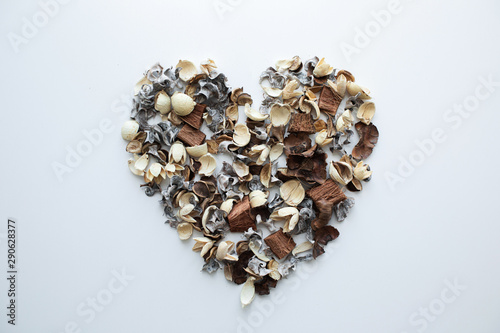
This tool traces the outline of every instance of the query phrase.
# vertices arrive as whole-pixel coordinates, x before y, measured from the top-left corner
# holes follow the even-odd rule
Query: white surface
[[[19,308],[16,328],[5,323],[6,281],[0,282],[1,332],[64,332],[68,322],[76,322],[81,332],[192,332],[204,325],[204,332],[262,332],[324,330],[353,333],[376,332],[500,332],[500,287],[498,201],[498,135],[500,87],[455,130],[443,118],[445,111],[475,92],[481,76],[500,81],[498,1],[401,1],[402,11],[349,62],[340,49],[341,42],[352,43],[357,29],[373,20],[369,11],[387,8],[387,1],[231,1],[237,4],[220,18],[213,8],[215,1],[71,1],[15,54],[7,37],[9,32],[21,33],[23,17],[30,18],[41,9],[36,1],[8,1],[0,3],[1,36],[2,160],[0,167],[0,240],[2,277],[6,269],[6,219],[13,216],[19,222]],[[325,56],[334,67],[352,70],[357,80],[372,90],[377,106],[376,122],[382,137],[369,161],[374,171],[373,179],[357,197],[356,206],[346,221],[338,226],[342,236],[326,249],[328,254],[311,271],[279,284],[272,294],[283,295],[287,302],[260,310],[264,296],[244,311],[239,306],[240,287],[226,282],[221,272],[213,276],[200,272],[201,258],[190,251],[192,242],[181,243],[174,230],[165,225],[157,200],[145,196],[127,168],[125,146],[118,129],[125,118],[118,110],[129,97],[133,85],[147,67],[159,60],[165,67],[185,58],[198,62],[210,56],[228,77],[231,86],[242,86],[258,100],[258,74],[276,60],[298,54],[306,59],[314,55]],[[50,165],[55,161],[64,163],[66,145],[74,149],[85,138],[81,131],[98,128],[101,119],[110,119],[115,126],[81,163],[59,183]],[[383,175],[397,171],[400,156],[407,158],[416,148],[414,141],[425,139],[439,126],[448,136],[414,173],[392,191]],[[123,268],[135,278],[90,322],[76,308],[89,297],[95,297],[114,280],[112,271]],[[445,280],[456,280],[467,288],[424,328],[421,317],[409,319],[420,307],[438,306],[441,294],[450,297]],[[251,330],[238,328],[244,320]]]

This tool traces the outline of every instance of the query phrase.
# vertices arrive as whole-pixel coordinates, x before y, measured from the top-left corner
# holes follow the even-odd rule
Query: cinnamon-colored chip
[[[320,110],[334,117],[343,98],[329,86],[324,86],[321,91],[318,105]]]
[[[206,135],[202,132],[194,128],[190,125],[189,124],[185,124],[179,132],[177,136],[177,138],[189,146],[195,146],[200,145],[204,142]]]
[[[280,259],[285,257],[295,248],[296,244],[293,239],[293,238],[283,233],[283,229],[278,230],[264,239],[265,243],[269,246],[274,254]]]

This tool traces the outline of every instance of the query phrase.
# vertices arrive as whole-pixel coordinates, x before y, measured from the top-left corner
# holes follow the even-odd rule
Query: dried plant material
[[[291,180],[284,183],[280,188],[280,195],[287,204],[291,206],[296,206],[301,203],[305,196],[305,191],[300,181],[296,180]]]
[[[168,114],[171,110],[171,101],[169,96],[166,92],[162,90],[162,91],[158,92],[155,97],[155,110],[159,111],[162,115]]]
[[[283,92],[283,90],[278,88],[266,87],[262,87],[265,93],[269,96],[273,98],[277,98],[281,96]]]
[[[344,97],[346,92],[347,86],[347,80],[345,75],[343,74],[341,74],[337,76],[337,79],[335,83],[337,88],[336,90],[339,95],[343,97]]]
[[[363,160],[370,156],[375,146],[378,141],[379,134],[378,130],[372,122],[370,125],[363,124],[365,123],[358,122],[355,126],[360,138],[359,141],[353,149],[352,152],[352,156],[357,160]]]
[[[344,220],[354,204],[354,199],[346,196],[343,191],[361,191],[363,181],[369,181],[372,174],[369,166],[362,160],[370,154],[378,138],[378,132],[372,121],[376,107],[369,100],[369,91],[355,83],[354,76],[346,70],[337,71],[318,56],[303,62],[297,55],[291,59],[280,60],[261,74],[259,83],[264,92],[264,99],[259,107],[252,108],[253,98],[241,88],[228,87],[226,75],[215,71],[215,63],[209,59],[201,64],[199,75],[191,62],[181,60],[176,68],[164,68],[157,63],[148,70],[145,76],[136,86],[131,118],[122,129],[122,137],[127,140],[126,150],[134,155],[128,162],[130,171],[140,177],[146,196],[160,195],[167,224],[176,229],[181,240],[192,238],[193,229],[204,235],[195,239],[193,250],[199,252],[203,262],[202,270],[211,273],[223,268],[226,280],[243,285],[242,304],[249,305],[255,294],[268,295],[277,282],[294,271],[298,265],[312,260],[325,253],[327,243],[339,237],[339,231],[328,224],[334,215],[339,222]],[[327,163],[327,156],[323,149],[329,145],[331,151],[343,155],[339,161]],[[226,238],[228,231],[243,233],[244,240],[235,244]],[[361,139],[349,155],[353,123]],[[224,162],[217,174],[216,154],[226,154],[233,162]],[[270,199],[268,189],[278,185],[281,190]],[[241,122],[238,106],[244,106],[246,119]],[[306,241],[296,246],[295,239],[304,235]],[[264,226],[271,233],[263,237]],[[205,142],[207,130],[213,133]],[[322,111],[328,119],[319,119]],[[344,109],[338,110],[345,101]],[[315,134],[313,143],[310,134]],[[278,158],[285,152],[285,158]]]
[[[350,191],[353,192],[358,192],[362,190],[362,185],[360,181],[358,179],[354,178],[353,178],[351,182],[347,184],[346,188]]]
[[[237,122],[239,118],[238,104],[234,103],[233,103],[226,108],[225,114],[228,119],[234,122]]]
[[[275,221],[284,221],[285,223],[283,228],[283,232],[288,233],[292,231],[295,227],[297,224],[299,220],[299,212],[297,208],[293,207],[285,207],[274,211],[269,217]]]
[[[294,249],[296,245],[292,237],[288,235],[284,234],[282,229],[278,230],[264,239],[265,243],[268,245],[271,250],[278,258],[278,259],[282,259],[288,255]]]
[[[250,228],[256,228],[255,222],[250,213],[250,207],[251,209],[250,202],[248,196],[245,196],[242,201],[233,206],[231,213],[229,214],[227,218],[231,232],[242,232],[246,231]]]
[[[238,200],[234,199],[231,198],[226,200],[221,204],[220,209],[225,211],[228,215],[230,213],[233,208],[234,203]]]
[[[274,104],[273,104],[270,110],[270,118],[271,122],[274,127],[284,126],[287,125],[290,120],[292,110],[290,106],[291,105],[276,103]]]
[[[250,141],[251,137],[250,132],[247,126],[244,124],[238,123],[240,124],[235,125],[234,130],[233,138],[233,142],[236,146],[241,147],[243,147],[247,145]]]
[[[144,179],[146,183],[154,181],[155,183],[160,184],[163,180],[167,178],[167,173],[163,166],[159,163],[153,163],[150,167],[148,171],[144,174]]]
[[[319,132],[325,129],[327,129],[327,125],[324,120],[320,119],[314,122],[315,132]]]
[[[203,104],[196,103],[192,112],[185,116],[179,117],[181,120],[196,129],[200,129],[203,123],[203,116],[206,110],[207,105]]]
[[[139,123],[134,120],[130,120],[125,122],[122,126],[121,130],[121,134],[123,139],[129,141],[133,140],[134,138],[137,134],[139,130]]]
[[[342,96],[341,96],[333,89],[329,86],[324,86],[321,91],[318,104],[320,110],[332,116],[335,116],[338,108],[342,100]]]
[[[288,131],[292,133],[297,132],[303,132],[308,134],[312,134],[316,132],[315,131],[313,120],[310,114],[306,113],[298,112],[293,112],[288,130]]]
[[[234,261],[238,260],[236,259],[238,258],[230,254],[233,251],[234,247],[234,243],[231,241],[223,241],[221,242],[220,242],[217,248],[216,255],[216,259],[220,261],[225,260]]]
[[[296,255],[310,250],[313,248],[313,244],[311,242],[307,241],[304,242],[298,245],[293,249],[292,254],[292,255],[296,256]]]
[[[267,203],[267,199],[269,194],[259,190],[255,190],[249,193],[250,207],[255,208],[263,206]]]
[[[203,73],[207,75],[211,75],[209,74],[217,67],[212,59],[207,59],[201,63],[200,68]]]
[[[203,257],[208,253],[213,246],[215,242],[212,240],[206,237],[196,237],[198,238],[194,238],[195,242],[196,242],[192,249],[192,250],[196,252],[200,251],[200,256]]]
[[[375,104],[372,102],[364,102],[359,108],[357,114],[358,119],[365,124],[368,125],[370,124],[373,117],[375,113]]]
[[[178,116],[185,116],[189,114],[193,111],[196,104],[193,99],[189,96],[183,93],[177,92],[176,92],[172,95],[171,100],[171,102],[173,110]]]
[[[333,72],[334,68],[325,62],[325,58],[322,58],[317,64],[313,71],[314,76],[318,77],[323,77],[329,75]]]
[[[135,161],[134,167],[136,170],[143,171],[146,169],[149,163],[149,155],[147,154],[143,154],[142,156]]]
[[[296,80],[292,80],[287,83],[282,92],[282,94],[283,100],[287,100],[296,97],[301,96],[303,93],[300,91],[295,91],[298,87],[300,83]]]
[[[200,157],[199,161],[201,164],[199,171],[198,171],[200,175],[209,176],[211,176],[214,172],[217,166],[217,162],[213,155],[209,153],[208,153]]]
[[[142,142],[138,140],[133,140],[129,142],[126,147],[126,151],[130,153],[141,153],[142,151]]]
[[[144,85],[150,85],[153,83],[145,76],[137,82],[134,88],[134,95],[138,95]]]
[[[181,142],[177,141],[172,145],[172,146],[169,153],[169,163],[174,163],[181,164],[181,165],[185,163],[187,157],[186,150],[184,146]]]
[[[187,240],[191,237],[193,232],[193,228],[191,223],[183,222],[185,223],[180,223],[177,227],[178,234],[180,239],[183,240]]]
[[[237,176],[243,179],[244,178],[248,175],[249,175],[249,169],[248,165],[239,160],[235,160],[232,165],[233,167],[233,169]]]
[[[370,95],[370,91],[366,88],[362,87],[356,83],[349,81],[347,83],[347,91],[351,96],[355,96],[359,93],[360,94],[359,98],[363,100],[367,100],[371,99]]]
[[[144,170],[137,169],[135,166],[137,159],[133,158],[135,159],[130,159],[128,160],[128,164],[130,171],[134,174],[139,176],[143,176],[144,174]]]
[[[190,61],[184,60],[179,60],[178,65],[177,63],[176,68],[181,68],[181,69],[178,74],[180,79],[186,82],[188,82],[194,78],[197,74],[197,70],[195,65]]]
[[[247,103],[246,105],[245,103],[245,113],[248,118],[255,121],[263,121],[268,118],[269,115],[265,114],[263,114],[254,109],[249,106],[251,105]]]
[[[372,171],[370,169],[369,165],[364,163],[363,161],[359,161],[353,171],[354,176],[357,180],[364,181],[368,181],[372,175]]]
[[[183,142],[188,146],[196,146],[200,145],[204,142],[206,135],[202,132],[198,130],[187,124],[181,128],[181,129],[177,135],[177,138]]]
[[[244,284],[242,288],[240,299],[243,308],[247,306],[254,300],[255,294],[255,287],[254,285],[255,277],[249,276],[247,280]]]
[[[278,60],[275,64],[276,69],[281,72],[282,72],[290,68],[294,62],[294,60],[292,59],[285,59],[281,60]]]
[[[346,186],[353,178],[353,172],[351,163],[348,155],[344,155],[338,162],[330,162],[329,173],[330,177],[336,181],[340,184]]]
[[[270,162],[273,162],[277,160],[282,154],[284,149],[284,145],[283,144],[278,142],[272,146],[270,150],[269,155]]]
[[[336,130],[339,132],[343,132],[344,134],[348,129],[349,131],[353,123],[353,118],[351,113],[350,110],[345,110],[342,114],[337,120],[336,126]]]
[[[206,141],[204,144],[185,148],[186,152],[191,156],[195,158],[199,158],[204,155],[208,153],[208,147]]]
[[[329,137],[328,136],[328,132],[326,129],[322,129],[324,130],[319,131],[316,136],[315,139],[316,145],[317,143],[320,147],[324,147],[329,144],[333,141],[333,138]]]

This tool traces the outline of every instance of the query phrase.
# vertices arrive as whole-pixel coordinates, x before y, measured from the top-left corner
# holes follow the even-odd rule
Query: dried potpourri
[[[352,74],[345,70],[336,70],[322,59],[315,57],[304,62],[296,56],[290,59],[280,60],[261,74],[259,82],[264,92],[264,98],[259,108],[254,107],[252,97],[241,88],[230,89],[225,74],[217,72],[215,62],[209,59],[201,64],[199,71],[191,61],[181,60],[176,67],[164,68],[158,64],[153,66],[136,85],[131,119],[122,126],[122,138],[128,141],[126,150],[134,155],[127,163],[133,174],[143,177],[146,196],[160,195],[168,225],[177,229],[180,240],[194,239],[193,251],[199,252],[204,261],[203,269],[209,273],[222,269],[227,280],[243,285],[240,302],[244,306],[250,304],[256,294],[265,295],[302,262],[315,259],[325,252],[325,245],[339,236],[339,231],[330,224],[333,214],[339,222],[343,221],[354,204],[354,199],[345,195],[345,191],[362,191],[362,183],[370,180],[372,172],[364,160],[371,154],[378,139],[378,130],[372,122],[375,112],[375,106],[367,89],[359,85]],[[360,136],[350,155],[347,151],[353,133],[353,125]],[[235,243],[228,239],[229,232],[242,232],[242,240]],[[218,163],[217,154],[228,154],[233,163]],[[327,163],[327,147],[337,158]],[[305,240],[297,244],[298,234]],[[240,119],[240,113],[247,115],[245,120]]]

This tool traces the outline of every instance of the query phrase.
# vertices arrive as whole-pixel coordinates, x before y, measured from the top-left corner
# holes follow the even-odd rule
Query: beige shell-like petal
[[[238,176],[238,177],[242,178],[246,177],[249,173],[249,166],[241,161],[237,160],[235,160],[232,165],[234,170]]]
[[[172,95],[171,99],[172,107],[175,113],[179,116],[185,116],[189,114],[193,111],[194,107],[196,104],[193,99],[189,96],[183,93],[177,92],[176,92]]]
[[[283,90],[282,95],[284,100],[290,99],[299,96],[300,96],[304,93],[301,91],[295,91],[299,85],[299,81],[295,80],[290,80],[285,86]]]
[[[221,242],[220,242],[217,248],[216,257],[217,260],[229,260],[233,258],[227,254],[232,251],[234,247],[234,243],[231,241],[223,241]]]
[[[279,280],[281,279],[281,275],[278,270],[279,266],[279,263],[275,260],[273,259],[268,262],[267,267],[268,269],[272,270],[269,274],[269,276],[275,280]]]
[[[270,151],[269,156],[270,162],[274,162],[275,161],[282,155],[284,148],[284,144],[282,143],[276,143],[276,144],[272,146]]]
[[[275,64],[276,69],[281,72],[285,71],[285,70],[289,69],[294,62],[294,59],[285,59],[281,60],[278,60]]]
[[[325,146],[333,141],[333,138],[329,138],[328,135],[328,131],[325,129],[324,129],[319,132],[318,133],[315,139],[315,141],[320,147],[324,147]]]
[[[137,134],[139,129],[139,125],[137,121],[134,120],[130,120],[125,122],[122,126],[121,130],[121,134],[123,139],[129,141],[133,140],[136,135]]]
[[[295,180],[290,180],[284,183],[280,188],[280,194],[283,199],[288,205],[292,206],[296,206],[301,203],[305,196],[305,191],[300,181],[293,179]]]
[[[241,291],[240,300],[243,308],[247,306],[254,300],[255,294],[255,287],[254,285],[255,277],[251,276],[250,275],[245,283],[244,283]]]
[[[353,172],[351,163],[348,155],[344,155],[339,162],[330,162],[329,171],[330,177],[342,185],[347,185],[353,178]]]
[[[204,74],[208,75],[217,67],[212,59],[208,59],[204,61],[203,61],[200,66],[201,70]]]
[[[177,63],[176,68],[182,68],[179,73],[179,78],[184,81],[187,82],[189,81],[197,75],[197,69],[195,65],[191,61],[185,60],[179,60],[178,65]]]
[[[194,213],[195,213],[193,204],[186,204],[179,210],[177,214],[179,218],[183,220],[184,221],[192,223],[196,223],[196,220],[190,215]]]
[[[262,86],[262,88],[266,94],[270,96],[271,97],[276,98],[282,95],[283,92],[284,91],[278,88],[274,88],[270,87]]]
[[[270,116],[271,122],[274,127],[285,126],[289,122],[291,117],[292,109],[290,105],[286,104],[285,104],[276,103],[271,106],[270,112]]]
[[[307,241],[304,242],[296,246],[292,251],[292,255],[294,255],[294,256],[300,253],[302,253],[312,249],[313,248],[313,244],[311,242]]]
[[[341,132],[345,132],[346,130],[350,129],[353,123],[353,118],[350,110],[345,110],[342,114],[337,120],[336,127],[337,131]]]
[[[243,147],[247,145],[250,142],[251,136],[250,132],[248,128],[245,124],[240,123],[235,125],[234,130],[233,141],[235,145],[239,147]]]
[[[293,230],[297,224],[299,220],[299,212],[297,208],[295,207],[286,207],[274,211],[270,216],[270,218],[276,221],[285,221],[285,223],[283,229],[284,232],[289,232]]]
[[[198,237],[194,238],[195,243],[192,249],[193,251],[197,252],[202,250],[205,246],[205,245],[211,243],[213,246],[213,241],[210,239],[206,237]]]
[[[137,159],[133,158],[135,159],[129,159],[128,161],[128,165],[131,172],[136,175],[140,176],[144,176],[144,170],[140,170],[135,167],[135,164]]]
[[[177,229],[179,237],[182,240],[187,240],[191,237],[193,232],[193,228],[191,223],[184,222],[179,224],[178,223]]]
[[[375,105],[373,102],[364,102],[359,108],[357,114],[358,119],[362,122],[368,125],[370,124],[372,119],[374,116],[376,110]]]
[[[346,92],[347,86],[347,80],[344,74],[340,74],[337,78],[336,83],[337,87],[336,91],[338,92],[340,96],[344,97]]]
[[[258,159],[257,158],[256,164],[259,165],[263,165],[270,153],[270,148],[267,146],[265,146],[263,150],[261,152]]]
[[[199,170],[199,174],[202,175],[207,176],[211,176],[214,172],[217,166],[217,162],[213,155],[209,153],[208,153],[200,157],[199,161],[201,164],[201,166]]]
[[[162,115],[168,114],[171,110],[171,100],[169,96],[166,92],[162,90],[162,91],[158,92],[155,97],[155,110],[159,111]]]
[[[239,118],[239,115],[238,104],[234,103],[232,104],[226,108],[226,112],[225,113],[227,118],[232,121],[235,122],[237,122]]]
[[[370,94],[371,92],[366,88],[361,86],[354,82],[348,81],[347,84],[347,91],[351,96],[355,96],[359,93],[361,93],[359,97],[363,100],[367,100],[371,99]]]
[[[136,161],[134,165],[135,169],[142,171],[144,171],[147,167],[149,163],[149,156],[146,152],[146,154],[144,154],[138,159]]]
[[[333,72],[334,68],[325,62],[325,58],[322,58],[317,64],[314,70],[313,71],[313,75],[317,77],[323,77],[327,75],[329,75]]]
[[[176,141],[174,144],[173,143],[169,152],[169,163],[174,163],[181,164],[181,165],[185,163],[187,157],[186,152],[186,150],[184,146],[180,141]]]
[[[272,169],[272,165],[273,164],[269,163],[265,165],[264,165],[260,173],[260,180],[263,185],[267,188],[271,187],[271,181]]]
[[[269,115],[265,114],[263,114],[259,112],[253,108],[250,107],[250,104],[246,103],[245,106],[245,113],[248,118],[255,121],[263,121],[268,118]]]
[[[180,208],[182,208],[191,203],[192,198],[194,198],[194,200],[197,204],[199,201],[199,200],[197,196],[193,193],[191,192],[187,192],[183,194],[179,197],[179,199],[178,204]]]
[[[267,194],[264,192],[259,190],[255,190],[251,192],[250,192],[249,196],[250,204],[252,208],[260,207],[266,204],[267,203],[268,193]]]
[[[146,84],[152,84],[152,82],[145,76],[137,82],[134,88],[134,95],[137,95],[140,91],[143,85]]]
[[[355,178],[361,181],[361,180],[365,180],[371,177],[372,173],[368,164],[366,164],[362,161],[358,162],[353,172]]]
[[[220,207],[221,210],[223,210],[229,214],[231,211],[233,207],[234,203],[237,200],[235,199],[228,199],[222,203]]]
[[[185,148],[187,153],[191,156],[195,158],[198,158],[208,153],[208,147],[206,142],[201,145],[194,146]]]

